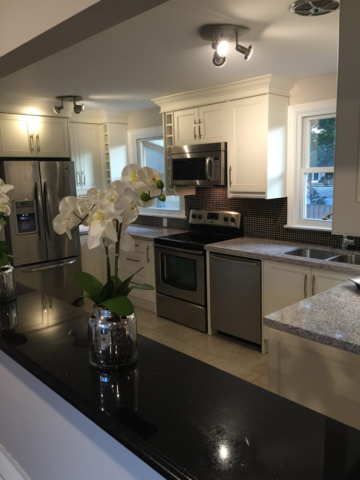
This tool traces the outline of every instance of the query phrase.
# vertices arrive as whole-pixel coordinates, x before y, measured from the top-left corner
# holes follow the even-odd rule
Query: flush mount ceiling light
[[[84,104],[79,105],[75,103],[83,100],[81,96],[73,95],[67,95],[63,96],[59,96],[55,97],[57,101],[61,101],[61,106],[59,106],[55,105],[53,109],[56,114],[60,114],[61,110],[64,108],[63,103],[63,102],[68,101],[73,103],[73,109],[75,114],[79,114],[83,111],[85,107]]]
[[[319,16],[334,12],[338,9],[340,4],[338,0],[298,0],[292,4],[290,8],[291,13],[306,17]]]
[[[245,60],[249,60],[252,56],[253,50],[253,46],[246,47],[239,45],[238,38],[249,30],[248,28],[234,25],[205,25],[200,30],[200,35],[203,39],[211,42],[214,50],[213,64],[219,68],[224,66],[226,62],[226,58],[229,48],[229,42],[234,41],[236,42],[236,50],[244,55]]]

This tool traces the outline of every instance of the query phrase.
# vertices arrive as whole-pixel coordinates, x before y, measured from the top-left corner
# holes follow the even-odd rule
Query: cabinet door
[[[229,132],[228,155],[229,178],[228,185],[229,197],[251,197],[264,198],[266,194],[267,162],[267,106],[268,102],[266,94],[258,97],[247,98],[229,102]]]
[[[190,109],[174,112],[174,124],[175,144],[176,146],[187,145],[191,145],[199,143],[199,129],[198,125],[199,113],[198,107],[193,109]]]
[[[264,309],[263,314],[267,315],[291,305],[311,296],[311,268],[277,262],[264,261],[264,274],[263,289]]]
[[[99,126],[90,124],[78,124],[77,127],[79,155],[80,161],[80,171],[81,189],[86,191],[91,188],[101,188],[103,187],[102,183],[99,140]]]
[[[82,168],[80,155],[79,150],[78,124],[69,123],[69,129],[70,151],[71,159],[75,165],[75,175],[76,187],[77,193],[86,193],[82,186],[81,175]]]
[[[67,119],[62,118],[44,117],[38,117],[39,119],[37,130],[36,132],[35,145],[36,156],[44,158],[51,157],[57,158],[68,157],[70,156],[69,144],[68,125]]]
[[[0,157],[29,157],[34,155],[33,142],[33,138],[30,143],[29,127],[27,116],[23,115],[0,114]]]
[[[349,274],[345,274],[318,269],[312,268],[312,294],[317,294],[325,291],[335,287],[347,281],[349,277]]]
[[[204,143],[227,142],[228,107],[227,102],[211,105],[199,108],[199,136],[200,142]]]

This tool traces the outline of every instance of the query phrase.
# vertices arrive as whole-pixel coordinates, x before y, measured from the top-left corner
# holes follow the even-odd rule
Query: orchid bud
[[[158,181],[157,179],[156,186],[159,189],[163,189],[164,187],[164,183],[160,178]]]
[[[158,200],[163,202],[167,199],[166,198],[164,194],[160,194],[162,195],[159,195],[158,199],[160,199]]]
[[[140,193],[140,197],[142,201],[147,202],[150,200],[150,195],[146,194],[148,193],[142,192],[144,193]]]

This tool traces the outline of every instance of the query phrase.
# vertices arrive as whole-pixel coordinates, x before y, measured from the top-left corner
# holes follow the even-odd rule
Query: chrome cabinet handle
[[[139,244],[135,244],[135,247],[139,247]]]
[[[35,153],[34,152],[34,141],[33,134],[30,134],[29,136],[30,140],[30,144],[31,154]]]
[[[194,125],[194,139],[197,139],[196,129],[197,123],[195,119],[194,123],[193,127]]]
[[[198,123],[199,127],[199,136],[200,140],[202,137],[201,128],[201,124],[202,122],[200,118]]]
[[[308,276],[309,275],[305,274],[304,281],[304,298],[307,298],[307,284]]]
[[[70,265],[74,263],[75,263],[76,260],[73,260],[59,264],[43,267],[28,269],[22,271],[22,273],[30,273],[47,270],[53,269]]]
[[[82,176],[84,176],[84,183],[83,181],[82,186],[85,186],[86,184],[86,178],[83,170],[81,173],[81,182],[82,180]]]
[[[130,259],[132,258],[125,257],[127,261],[128,260],[134,262],[140,263],[140,260]]]
[[[315,275],[313,275],[312,278],[312,294],[314,297],[315,293]]]
[[[76,174],[77,176],[77,186],[81,186],[81,179],[80,174],[77,170]]]
[[[149,245],[148,247],[147,245],[147,263],[151,262],[150,261],[149,253],[150,249]]]
[[[232,185],[232,167],[230,164],[229,171],[229,178],[230,188]]]
[[[36,135],[36,139],[37,151],[39,152],[41,151],[40,146],[40,141],[39,134]]]
[[[46,300],[46,296],[44,295],[42,295],[43,299],[43,309],[46,310],[47,304]]]

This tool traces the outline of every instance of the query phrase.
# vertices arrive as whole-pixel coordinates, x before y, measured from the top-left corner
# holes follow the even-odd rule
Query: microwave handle
[[[205,167],[205,172],[206,180],[211,181],[212,181],[212,171],[213,161],[213,157],[208,157],[206,158]],[[210,171],[210,167],[211,169],[211,174]]]

